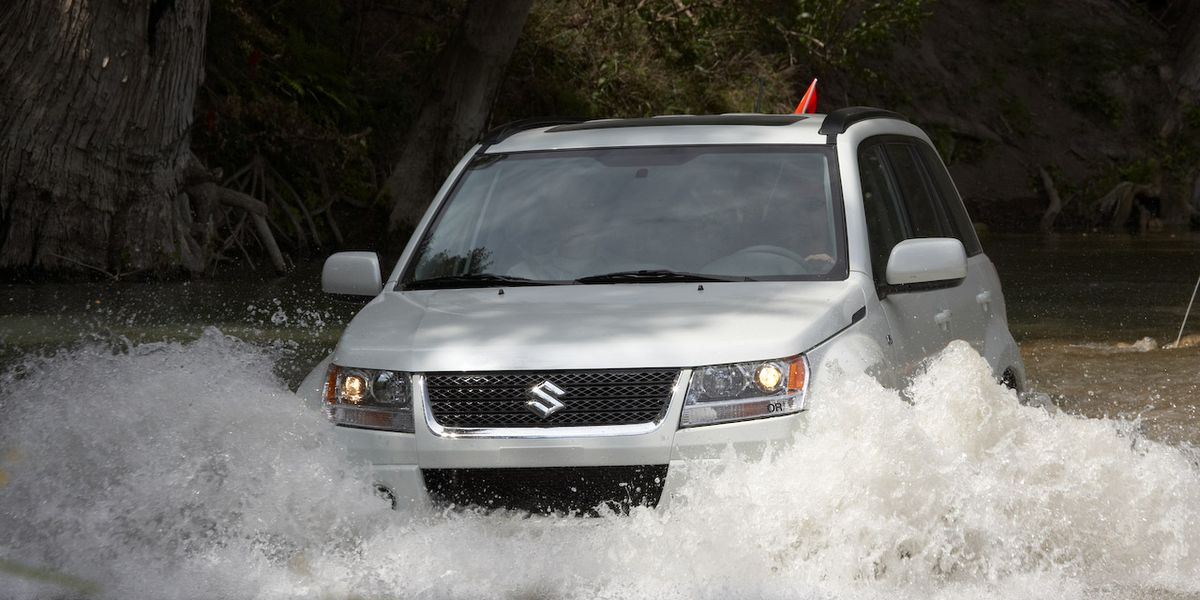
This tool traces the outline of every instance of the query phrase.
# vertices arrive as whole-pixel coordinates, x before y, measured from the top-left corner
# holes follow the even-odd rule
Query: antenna
[[[1198,278],[1196,285],[1193,290],[1193,292],[1187,308],[1185,312],[1185,315],[1175,342],[1172,347],[1177,349],[1181,340],[1184,329],[1194,302],[1196,298],[1197,292],[1200,288],[1200,278]]]
[[[753,113],[761,113],[761,103],[764,92],[765,82],[762,77],[757,77],[756,80],[758,84],[758,89],[754,105]]]

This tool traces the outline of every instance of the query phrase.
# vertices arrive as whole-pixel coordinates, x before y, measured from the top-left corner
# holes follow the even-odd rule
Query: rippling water
[[[0,383],[0,597],[259,598],[1179,598],[1200,596],[1200,463],[1196,391],[1200,349],[1162,350],[1193,281],[1180,274],[1197,255],[1194,248],[1171,273],[1134,268],[1146,256],[1173,256],[1187,243],[1162,241],[1163,248],[1109,262],[1118,273],[1083,293],[1045,272],[1059,268],[1042,253],[1052,251],[1066,273],[1095,263],[1085,257],[1110,250],[1102,241],[996,241],[989,247],[1004,277],[1014,323],[1039,397],[1053,401],[1050,410],[1028,406],[990,380],[985,363],[966,346],[952,344],[903,395],[863,377],[848,377],[810,411],[810,424],[790,448],[757,460],[729,456],[715,465],[695,465],[680,498],[662,511],[635,509],[631,516],[578,519],[505,514],[395,512],[373,494],[362,468],[347,461],[324,422],[305,412],[287,391],[313,357],[326,351],[350,307],[312,304],[307,293],[280,281],[257,290],[198,286],[147,301],[137,287],[48,292],[9,286],[11,313],[0,318],[5,368]],[[78,305],[83,299],[88,311],[55,311],[53,302]],[[1141,289],[1121,303],[1111,296]]]
[[[1192,236],[1142,238],[1119,236],[1006,237],[986,246],[1002,277],[1013,331],[1018,340],[1035,389],[1051,398],[1058,407],[1076,414],[1134,420],[1144,434],[1162,441],[1200,445],[1200,299],[1192,312],[1179,350],[1163,348],[1175,341],[1191,294],[1200,272],[1200,237]]]

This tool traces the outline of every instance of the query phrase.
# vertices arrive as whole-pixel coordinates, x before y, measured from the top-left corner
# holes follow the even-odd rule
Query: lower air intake
[[[535,513],[559,513],[595,515],[601,505],[620,513],[626,513],[634,506],[657,506],[667,474],[668,465],[645,465],[640,466],[473,469],[427,469],[422,471],[427,489],[435,501],[460,505],[520,510]]]

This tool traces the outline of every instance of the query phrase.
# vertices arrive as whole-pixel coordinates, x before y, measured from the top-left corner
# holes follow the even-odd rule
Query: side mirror
[[[886,268],[886,280],[891,293],[932,289],[955,286],[965,278],[967,273],[967,259],[963,244],[956,238],[916,238],[900,242],[892,249]]]
[[[378,295],[382,289],[382,282],[378,256],[373,252],[338,252],[327,258],[322,269],[322,288],[324,292],[334,294],[373,296]]]

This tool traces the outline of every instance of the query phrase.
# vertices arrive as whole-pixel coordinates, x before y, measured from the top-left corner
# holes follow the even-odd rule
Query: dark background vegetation
[[[875,105],[900,111],[929,132],[952,171],[973,216],[983,228],[1001,231],[1180,231],[1197,224],[1200,111],[1197,95],[1196,3],[1162,0],[897,0],[886,2],[858,0],[534,0],[483,120],[487,126],[530,116],[626,117],[682,113],[790,112],[812,77],[820,77],[820,113],[850,105]],[[386,185],[412,138],[421,111],[444,86],[443,56],[463,41],[463,19],[477,0],[210,0],[204,79],[196,94],[190,148],[218,182],[267,204],[270,228],[287,265],[340,248],[395,252],[406,240],[412,220],[395,219],[394,206],[403,200],[417,214],[431,194],[400,200]],[[269,266],[270,247],[246,220],[227,210],[208,219],[207,258],[188,268],[195,273]],[[101,272],[120,277],[121,258],[111,258],[105,265],[33,259],[34,269]]]

